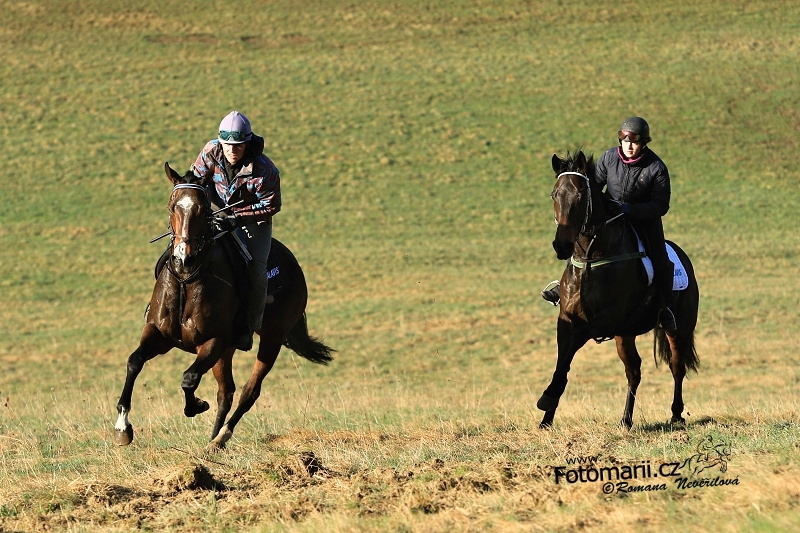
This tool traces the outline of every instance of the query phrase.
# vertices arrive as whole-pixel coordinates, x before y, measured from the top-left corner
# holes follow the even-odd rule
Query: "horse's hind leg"
[[[685,424],[685,420],[682,415],[684,404],[682,394],[683,381],[686,374],[686,364],[683,355],[686,349],[692,349],[690,342],[688,348],[686,341],[682,339],[683,333],[679,331],[673,335],[666,333],[666,338],[669,344],[671,355],[669,362],[674,381],[674,390],[673,401],[671,407],[672,415],[671,424]]]
[[[223,425],[206,448],[211,451],[224,448],[227,442],[232,436],[235,427],[246,412],[253,406],[260,395],[263,380],[273,367],[281,348],[281,344],[268,344],[267,339],[262,338],[254,367],[250,377],[242,389],[237,407],[227,423]]]
[[[232,359],[235,349],[232,348],[227,350],[217,362],[212,369],[215,378],[218,384],[217,401],[217,411],[214,424],[212,431],[211,438],[215,437],[219,432],[232,406],[235,389],[235,384],[232,369]]]
[[[617,352],[625,367],[626,376],[628,385],[624,414],[619,424],[629,429],[633,426],[633,415],[636,395],[641,379],[641,357],[636,348],[635,341],[635,337],[618,337],[615,337]]]
[[[132,395],[135,382],[145,363],[156,356],[168,352],[171,346],[163,338],[161,334],[154,325],[148,323],[144,326],[139,345],[135,351],[128,357],[125,383],[117,405],[118,417],[115,427],[115,440],[118,445],[123,446],[130,444],[133,439],[133,429],[128,419],[128,415],[131,409]]]

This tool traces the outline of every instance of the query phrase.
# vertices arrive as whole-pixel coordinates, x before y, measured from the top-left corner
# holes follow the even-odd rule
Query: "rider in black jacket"
[[[675,330],[673,283],[673,265],[667,255],[661,218],[668,212],[671,194],[669,173],[665,164],[647,145],[651,140],[648,123],[642,117],[631,117],[624,120],[618,133],[619,145],[604,152],[596,164],[596,181],[599,186],[606,187],[606,193],[618,207],[619,212],[627,217],[643,241],[647,252],[653,263],[654,279],[662,305],[658,318],[662,328],[669,331]],[[558,287],[549,291],[543,291],[542,295],[546,300],[554,303],[558,301]]]

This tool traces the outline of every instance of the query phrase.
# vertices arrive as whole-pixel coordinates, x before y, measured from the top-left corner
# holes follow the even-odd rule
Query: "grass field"
[[[794,531],[800,522],[798,245],[793,233],[798,219],[800,5],[793,1],[663,1],[655,5],[588,1],[286,1],[2,1],[4,61],[0,65],[0,134],[5,150],[0,229],[0,531],[58,530],[239,531]],[[164,245],[147,243],[165,230],[169,184],[162,171],[164,161],[185,170],[231,108],[248,115],[282,174],[284,209],[275,219],[275,235],[295,252],[309,280],[309,329],[339,351],[330,367],[316,367],[286,350],[265,382],[265,391],[222,454],[203,455],[213,416],[184,419],[180,379],[192,356],[175,351],[149,362],[136,384],[131,417],[138,437],[127,449],[112,444],[113,427],[127,356],[136,347],[152,285],[152,268]],[[615,143],[619,121],[635,113],[651,122],[654,149],[670,167],[674,198],[664,228],[693,258],[702,296],[697,338],[701,369],[686,382],[687,428],[667,427],[673,382],[667,368],[649,362],[651,336],[638,342],[645,361],[632,431],[618,429],[626,388],[623,368],[610,344],[585,346],[577,355],[553,430],[542,433],[535,404],[555,365],[555,311],[537,293],[564,268],[553,254],[550,156],[580,147],[597,155]],[[593,456],[596,467],[675,463],[691,458],[708,437],[730,449],[726,472],[717,467],[696,476],[738,483],[690,488],[671,481],[665,490],[604,494],[599,482],[556,483],[556,467]],[[255,358],[253,352],[236,355],[235,377],[242,386]],[[198,394],[211,400],[217,388],[208,374]],[[662,482],[650,477],[630,481],[638,488]]]

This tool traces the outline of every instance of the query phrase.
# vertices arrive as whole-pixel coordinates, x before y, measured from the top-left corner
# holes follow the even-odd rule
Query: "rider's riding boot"
[[[658,318],[660,326],[663,330],[668,331],[673,331],[677,330],[677,326],[674,314],[670,307],[665,307],[660,308],[662,309],[659,312]]]
[[[674,296],[672,290],[672,284],[673,280],[671,278],[659,283],[659,294],[662,306],[658,315],[658,321],[661,328],[667,331],[675,331],[677,327],[676,319],[673,310],[675,307]]]
[[[544,300],[550,303],[555,306],[559,305],[560,300],[559,281],[553,281],[546,286],[541,292],[541,295]]]
[[[249,266],[248,271],[248,275],[250,283],[250,291],[247,308],[247,321],[250,332],[260,331],[262,325],[264,310],[266,305],[273,302],[274,298],[268,294],[268,280],[266,276],[266,265],[259,266],[256,261],[252,261]]]
[[[253,333],[251,329],[244,324],[239,325],[240,331],[234,334],[234,337],[232,343],[232,347],[242,351],[248,351],[252,349],[253,339]]]

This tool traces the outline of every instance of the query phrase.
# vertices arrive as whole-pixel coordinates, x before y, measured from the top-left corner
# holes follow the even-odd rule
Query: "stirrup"
[[[558,306],[560,302],[559,280],[554,280],[548,284],[540,293],[543,299],[554,306]]]
[[[677,328],[677,324],[673,311],[668,307],[662,307],[659,312],[658,317],[659,323],[662,329],[666,331],[675,331]]]

